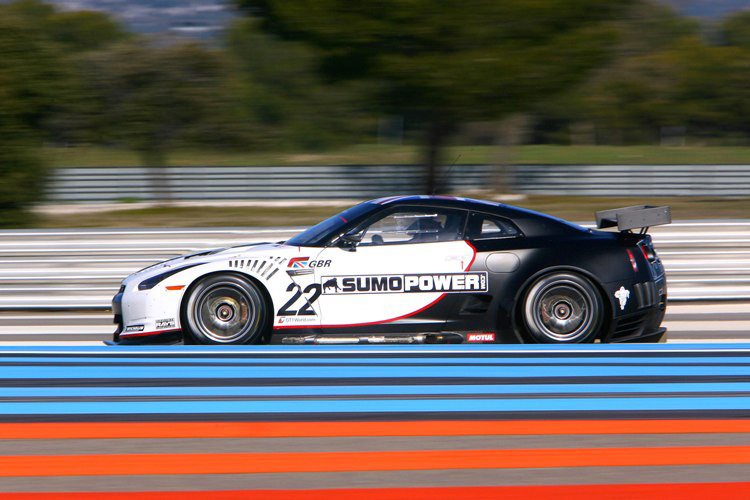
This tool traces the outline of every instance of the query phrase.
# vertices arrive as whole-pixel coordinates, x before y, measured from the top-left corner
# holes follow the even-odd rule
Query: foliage
[[[750,49],[750,11],[741,11],[729,17],[722,23],[721,30],[725,44]]]
[[[750,47],[743,47],[740,42],[745,13],[740,13],[724,21],[722,28],[725,34],[719,44],[709,42],[696,23],[663,6],[641,2],[631,10],[628,17],[618,22],[622,35],[617,57],[609,64],[593,73],[588,80],[561,99],[544,101],[536,109],[540,121],[534,138],[540,141],[568,142],[575,124],[588,123],[590,131],[589,143],[606,144],[633,144],[656,143],[676,137],[677,143],[685,143],[689,138],[703,142],[731,144],[747,142],[748,75],[750,59]]]
[[[36,27],[20,15],[0,9],[0,61],[4,62],[0,76],[0,227],[23,225],[28,216],[25,210],[29,204],[40,198],[44,187],[44,168],[31,147],[38,138],[36,131],[42,127],[55,103],[55,98],[60,89],[55,80],[58,74],[54,48],[40,36]]]
[[[381,111],[402,114],[427,130],[428,190],[435,186],[439,150],[456,125],[474,120],[493,119],[526,109],[538,99],[575,84],[589,70],[605,62],[614,38],[613,30],[601,23],[615,16],[630,2],[619,0],[506,0],[500,3],[481,0],[446,0],[438,4],[429,0],[383,0],[376,2],[351,2],[347,0],[238,0],[238,4],[264,21],[262,26],[271,33],[312,44],[320,51],[322,73],[332,80],[359,78],[376,83],[375,103]]]
[[[361,91],[356,85],[326,85],[315,73],[316,55],[312,49],[300,43],[282,41],[261,31],[256,20],[240,18],[233,23],[227,33],[225,43],[231,69],[230,76],[233,93],[239,105],[234,116],[235,120],[246,125],[250,141],[260,147],[277,147],[314,150],[349,143],[362,137],[364,128],[372,123],[363,118]]]
[[[88,128],[100,134],[99,140],[123,143],[140,153],[147,166],[164,166],[170,148],[179,140],[192,133],[196,134],[226,102],[221,91],[224,69],[221,57],[214,51],[192,43],[153,48],[137,40],[114,45],[104,50],[90,53],[80,60],[80,71],[89,76],[84,85],[84,92],[91,105]]]

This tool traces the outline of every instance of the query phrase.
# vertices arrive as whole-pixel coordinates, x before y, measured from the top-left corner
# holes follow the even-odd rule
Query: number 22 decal
[[[303,291],[297,283],[290,283],[286,291],[290,292],[294,290],[293,296],[278,311],[277,316],[296,316],[317,315],[313,309],[312,305],[320,296],[322,292],[320,284],[314,283],[307,286]],[[289,309],[302,297],[303,303],[299,310],[293,309]],[[311,293],[313,294],[308,298],[302,296]]]

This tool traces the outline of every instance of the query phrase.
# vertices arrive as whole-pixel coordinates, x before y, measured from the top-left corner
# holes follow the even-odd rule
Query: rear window
[[[478,240],[502,238],[517,237],[521,234],[517,227],[513,223],[506,219],[490,215],[473,213],[470,218],[467,230],[467,237],[471,240]]]

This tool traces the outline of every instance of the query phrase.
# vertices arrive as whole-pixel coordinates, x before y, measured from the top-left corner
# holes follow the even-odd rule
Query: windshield
[[[374,210],[378,206],[369,202],[365,202],[357,205],[346,210],[323,221],[286,241],[286,245],[301,246],[322,246],[331,234],[336,234],[345,226],[350,222],[357,218]]]

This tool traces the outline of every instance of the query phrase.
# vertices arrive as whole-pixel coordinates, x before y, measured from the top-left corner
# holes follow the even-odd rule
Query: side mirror
[[[364,232],[357,233],[348,233],[343,235],[339,238],[338,245],[339,246],[350,251],[355,251],[357,244],[361,242],[364,236]]]

